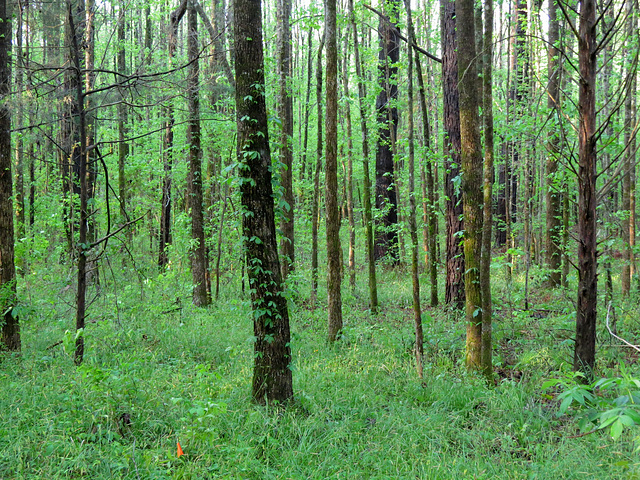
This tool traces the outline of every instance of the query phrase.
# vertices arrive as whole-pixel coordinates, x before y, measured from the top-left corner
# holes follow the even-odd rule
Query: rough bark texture
[[[327,284],[328,304],[328,339],[332,342],[336,340],[343,326],[342,313],[341,290],[342,258],[339,233],[340,225],[340,217],[338,209],[338,188],[337,171],[338,133],[337,129],[338,123],[337,38],[336,25],[337,21],[336,0],[327,0],[325,6],[325,20],[327,53],[326,96],[327,101],[326,120],[326,171],[325,184],[327,257],[328,261]]]
[[[485,8],[483,51],[484,58],[483,63],[483,109],[484,131],[484,182],[483,215],[482,251],[481,268],[482,306],[482,365],[483,373],[489,378],[492,374],[492,309],[491,276],[490,268],[491,262],[491,245],[493,220],[492,216],[493,210],[492,206],[494,173],[494,133],[493,110],[493,95],[492,82],[493,70],[492,66],[493,58],[493,23],[494,19],[493,6],[493,0],[485,0]]]
[[[347,145],[346,189],[347,216],[349,229],[348,263],[349,279],[349,284],[352,291],[355,291],[356,285],[355,243],[356,239],[355,232],[355,224],[353,194],[353,131],[351,117],[350,101],[344,102],[344,115],[346,127]],[[349,98],[349,41],[350,37],[349,29],[344,37],[344,57],[342,75],[343,86],[345,98]]]
[[[325,36],[324,34],[318,49],[316,71],[316,91],[317,113],[317,133],[316,156],[316,165],[314,173],[314,187],[312,203],[312,296],[315,301],[317,295],[318,281],[318,230],[319,214],[320,192],[320,173],[322,169],[323,132],[322,85],[322,52],[325,42]]]
[[[413,104],[414,100],[413,77],[413,65],[412,44],[416,43],[411,12],[410,0],[406,0],[407,21],[409,32],[409,44],[407,48],[408,64],[408,138],[409,156],[408,160],[409,178],[408,186],[409,204],[409,226],[411,242],[412,299],[414,318],[415,344],[416,367],[419,378],[423,378],[423,346],[424,340],[421,316],[420,293],[418,262],[418,240],[416,216],[415,181],[415,160]]]
[[[446,279],[445,302],[461,309],[464,304],[464,273],[465,269],[463,252],[460,235],[464,228],[462,217],[463,209],[460,189],[455,184],[460,179],[461,153],[458,78],[458,67],[456,31],[456,5],[454,0],[443,0],[441,7],[443,66],[443,109],[445,136],[444,145],[445,163],[446,225]]]
[[[376,99],[376,105],[378,128],[378,135],[376,157],[376,207],[382,211],[382,219],[379,227],[376,231],[375,246],[375,259],[381,259],[387,257],[395,263],[399,260],[397,222],[398,224],[398,207],[394,169],[394,146],[396,138],[398,121],[398,113],[396,105],[398,91],[396,78],[398,69],[396,65],[399,60],[400,46],[399,30],[397,26],[398,6],[397,0],[385,0],[385,16],[380,17],[379,27],[380,37],[379,64],[378,70],[380,91]]]
[[[576,334],[574,356],[574,370],[584,373],[587,378],[591,378],[595,364],[596,319],[597,315],[597,273],[596,210],[596,110],[595,102],[597,55],[596,30],[596,0],[582,0],[579,18],[579,27],[578,50],[580,75],[578,108],[579,118],[578,223],[578,267],[579,277],[577,299]]]
[[[561,194],[556,178],[558,170],[558,163],[557,158],[559,154],[560,138],[557,128],[551,128],[548,144],[546,167],[546,204],[547,208],[546,221],[546,262],[549,273],[548,283],[550,287],[560,286],[561,281],[562,239],[561,241],[562,221]],[[549,82],[547,90],[548,94],[547,106],[553,113],[553,126],[559,121],[560,107],[560,58],[557,46],[559,39],[559,23],[557,16],[555,0],[549,0],[549,35],[548,68]]]
[[[477,77],[474,62],[476,57],[474,4],[473,0],[456,0],[456,14],[458,41],[458,61],[460,121],[462,165],[462,183],[465,225],[464,240],[465,268],[465,297],[467,329],[466,344],[466,364],[468,369],[481,371],[482,365],[481,347],[482,343],[482,291],[480,281],[480,264],[482,248],[483,163],[480,137],[478,109],[479,102],[478,97]]]
[[[234,25],[236,94],[238,139],[238,160],[240,164],[241,192],[243,211],[243,231],[254,320],[254,369],[252,393],[255,401],[259,403],[289,400],[293,395],[289,319],[286,300],[282,293],[282,280],[276,240],[270,152],[265,96],[265,83],[262,38],[262,16],[260,0],[236,0]]]
[[[187,80],[189,119],[187,127],[187,141],[189,148],[188,202],[191,215],[191,237],[194,243],[190,253],[192,280],[194,284],[192,298],[195,306],[206,306],[210,304],[205,247],[202,174],[202,158],[199,95],[199,72],[198,17],[192,0],[188,6],[188,36],[187,40],[188,48],[189,68]]]
[[[291,30],[290,26],[291,6],[291,0],[277,0],[277,20],[278,26],[277,41],[278,59],[277,63],[278,75],[278,116],[281,123],[280,141],[281,145],[280,151],[281,177],[284,199],[287,205],[283,208],[280,226],[282,233],[280,244],[282,274],[285,280],[294,267],[295,254],[294,231],[294,209],[293,178],[293,104],[290,92],[291,72]]]
[[[16,303],[16,275],[14,259],[14,235],[12,191],[11,144],[11,113],[7,103],[10,95],[11,70],[9,56],[11,49],[11,15],[7,0],[0,0],[0,307],[2,327],[1,334],[0,350],[20,351],[21,346],[20,331],[18,318],[13,315],[13,307]]]
[[[353,0],[348,0],[348,5],[351,24],[354,36],[354,60],[358,82],[358,93],[360,116],[360,121],[362,134],[363,164],[363,202],[365,230],[365,241],[368,269],[368,282],[371,312],[375,315],[378,311],[378,300],[374,245],[371,194],[371,185],[369,173],[369,140],[366,109],[366,91],[360,58],[358,34],[353,5]]]

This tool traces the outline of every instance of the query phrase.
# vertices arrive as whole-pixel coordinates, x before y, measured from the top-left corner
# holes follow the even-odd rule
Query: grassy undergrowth
[[[633,433],[628,431],[614,442],[604,431],[579,437],[575,419],[556,415],[559,401],[541,389],[543,381],[566,373],[571,356],[572,306],[561,292],[533,291],[535,311],[520,311],[520,286],[495,288],[495,340],[496,386],[488,387],[482,379],[466,374],[460,362],[464,345],[464,326],[461,315],[442,309],[427,309],[424,314],[426,368],[423,381],[415,377],[409,274],[389,271],[380,274],[381,314],[374,319],[366,309],[365,277],[353,294],[345,287],[344,305],[345,329],[343,339],[332,347],[325,342],[326,312],[322,303],[311,309],[304,277],[299,277],[291,302],[291,315],[295,402],[286,408],[258,407],[249,398],[252,367],[251,318],[249,302],[239,294],[239,280],[231,274],[218,303],[206,310],[191,308],[184,270],[138,277],[133,270],[118,272],[112,287],[103,286],[91,308],[91,322],[85,332],[87,354],[85,364],[76,369],[70,356],[73,292],[68,275],[46,268],[32,272],[20,283],[24,307],[22,327],[24,349],[20,356],[3,355],[0,360],[0,479],[124,478],[131,479],[198,478],[296,479],[351,478],[615,479],[640,478],[640,457],[634,452]],[[613,371],[625,354],[620,348],[608,348],[602,334],[598,353],[602,371]],[[175,442],[179,441],[186,455],[177,459]],[[633,359],[627,355],[628,370],[638,372]],[[102,271],[104,285],[113,273],[113,268]]]

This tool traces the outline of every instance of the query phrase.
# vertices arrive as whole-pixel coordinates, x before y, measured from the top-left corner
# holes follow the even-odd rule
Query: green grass
[[[522,289],[517,282],[509,291],[496,287],[495,360],[501,372],[495,387],[489,388],[482,379],[467,374],[461,364],[464,336],[463,316],[445,309],[425,309],[425,375],[422,381],[415,374],[410,303],[410,278],[405,272],[379,271],[382,313],[374,319],[366,309],[366,288],[362,272],[355,294],[344,290],[345,337],[333,347],[325,343],[326,311],[321,301],[315,310],[310,308],[304,271],[291,298],[291,315],[295,402],[286,408],[256,406],[250,400],[252,357],[250,305],[239,293],[239,280],[226,282],[221,300],[207,310],[191,308],[185,271],[177,264],[168,274],[139,281],[130,270],[115,271],[116,283],[105,269],[102,289],[91,309],[85,366],[75,368],[66,347],[71,340],[73,288],[66,290],[68,272],[47,270],[33,272],[20,284],[25,306],[22,328],[24,349],[20,356],[0,356],[0,479],[126,478],[133,479],[175,478],[318,479],[330,478],[405,479],[497,478],[512,479],[623,479],[640,477],[640,459],[634,451],[633,434],[628,432],[615,442],[603,432],[571,439],[578,431],[573,417],[556,417],[557,403],[542,396],[541,382],[565,372],[570,354],[571,306],[561,293],[534,290],[536,308],[549,310],[542,319],[518,309]],[[625,354],[601,345],[601,363],[615,365]],[[176,458],[176,440],[180,442],[186,455]],[[629,318],[636,307],[627,307]]]

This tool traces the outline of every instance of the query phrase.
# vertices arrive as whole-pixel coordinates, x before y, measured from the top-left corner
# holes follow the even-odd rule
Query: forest
[[[640,246],[636,245],[637,206],[639,11],[638,0],[247,0],[0,0],[0,479],[381,478],[627,479],[640,478]]]

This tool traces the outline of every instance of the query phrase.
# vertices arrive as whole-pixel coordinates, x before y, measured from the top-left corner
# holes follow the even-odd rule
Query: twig
[[[610,335],[619,340],[623,342],[625,345],[630,347],[636,350],[636,351],[640,352],[640,346],[636,345],[634,345],[624,339],[613,333],[609,325],[609,320],[612,302],[609,302],[609,303],[606,320],[606,327],[610,334]]]

